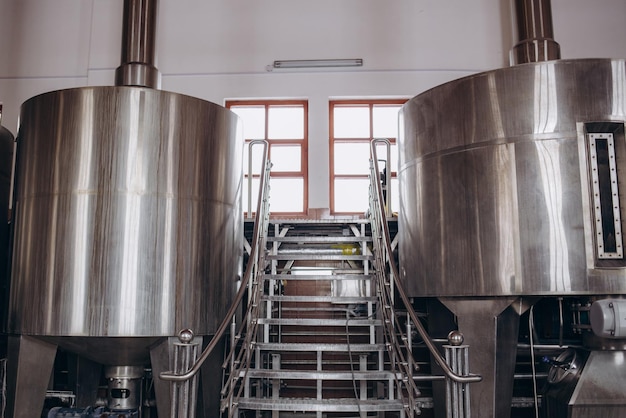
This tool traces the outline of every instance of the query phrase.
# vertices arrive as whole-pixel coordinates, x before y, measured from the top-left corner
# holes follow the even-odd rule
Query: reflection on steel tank
[[[623,256],[621,208],[626,207],[625,197],[618,195],[617,179],[626,171],[626,146],[624,140],[624,122],[626,115],[626,68],[624,60],[590,59],[586,60],[567,60],[521,65],[483,73],[448,83],[421,94],[408,102],[402,110],[404,133],[400,143],[401,208],[402,268],[410,293],[428,296],[480,296],[626,293],[626,261]]]

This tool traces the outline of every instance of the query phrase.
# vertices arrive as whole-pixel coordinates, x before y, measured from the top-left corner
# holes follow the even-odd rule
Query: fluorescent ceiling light
[[[363,65],[363,59],[315,59],[313,60],[278,60],[273,62],[273,68],[277,69],[294,68],[312,68],[335,67],[359,67]]]

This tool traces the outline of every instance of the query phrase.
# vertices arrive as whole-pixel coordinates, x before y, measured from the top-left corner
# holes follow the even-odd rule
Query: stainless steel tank
[[[240,120],[235,114],[221,106],[197,98],[156,89],[160,76],[154,65],[154,30],[156,23],[156,0],[125,0],[122,64],[116,71],[117,86],[87,87],[49,92],[30,99],[22,104],[17,144],[14,190],[13,245],[9,315],[8,414],[14,418],[39,416],[58,346],[80,356],[76,406],[93,406],[103,364],[110,372],[149,367],[156,376],[172,367],[171,343],[181,329],[191,329],[198,338],[212,336],[227,312],[241,274],[243,250],[243,209],[241,205],[243,138]],[[219,395],[210,392],[221,383],[220,363],[202,369],[204,409],[219,409]],[[159,416],[168,416],[170,399],[169,382],[153,379]]]
[[[520,40],[511,52],[512,67],[483,72],[433,88],[409,100],[400,111],[399,158],[400,209],[398,217],[400,274],[411,297],[425,299],[432,312],[442,313],[442,305],[454,315],[454,325],[465,334],[465,340],[470,346],[470,368],[484,377],[482,382],[469,386],[471,408],[482,417],[503,418],[511,415],[512,399],[520,316],[542,297],[584,297],[590,300],[626,293],[626,260],[624,252],[626,189],[626,61],[618,59],[560,60],[559,47],[553,40],[549,0],[513,0]],[[612,400],[597,402],[586,416],[605,416],[612,407],[626,414],[626,391],[614,389],[611,378],[595,379],[594,391],[609,390]],[[619,368],[616,354],[594,356],[605,370]],[[431,331],[439,325],[433,319]],[[434,383],[435,399],[439,390]]]
[[[423,93],[409,101],[402,110],[403,131],[399,140],[400,214],[399,218],[401,273],[411,294],[425,296],[482,296],[613,294],[626,292],[626,261],[623,254],[624,210],[626,203],[620,182],[626,178],[626,148],[624,140],[624,123],[626,117],[626,64],[624,60],[591,59],[587,60],[564,60],[527,64],[482,73],[445,84]],[[603,222],[603,213],[612,216]]]
[[[9,332],[20,336],[13,348],[26,363],[14,375],[27,375],[32,355],[51,365],[57,346],[106,366],[130,366],[151,364],[155,372],[169,370],[168,358],[155,353],[184,327],[201,336],[212,335],[229,308],[241,270],[243,239],[243,210],[241,202],[243,137],[237,116],[223,107],[193,97],[141,87],[118,86],[85,88],[56,91],[33,97],[22,105],[17,145],[14,206],[15,210]],[[31,396],[19,394],[19,387],[34,388],[34,382],[17,382],[16,396]],[[168,383],[159,381],[157,386],[167,395]],[[16,406],[25,400],[15,399]]]
[[[413,98],[402,108],[399,147],[400,208],[399,213],[399,249],[400,273],[411,297],[435,297],[457,316],[457,325],[473,348],[470,355],[472,368],[485,377],[483,382],[471,386],[472,408],[486,417],[505,417],[510,415],[519,317],[541,296],[605,295],[626,293],[626,262],[623,249],[626,165],[626,144],[624,133],[626,114],[626,64],[624,60],[593,59],[585,60],[562,60],[527,64],[481,73],[436,87]]]
[[[10,329],[14,333],[58,338],[59,345],[72,338],[90,338],[80,343],[81,354],[107,364],[129,365],[145,361],[132,350],[110,352],[93,348],[117,343],[114,338],[97,341],[93,337],[135,337],[174,336],[180,329],[191,328],[199,336],[213,333],[229,307],[240,266],[243,231],[241,198],[242,166],[242,142],[237,117],[225,108],[193,97],[139,87],[96,87],[56,91],[32,98],[22,105],[18,138],[15,192],[15,241],[13,253]]]

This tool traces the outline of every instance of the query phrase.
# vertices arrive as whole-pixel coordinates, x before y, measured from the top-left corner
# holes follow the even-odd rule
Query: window
[[[345,213],[364,213],[368,207],[370,143],[374,138],[387,138],[391,144],[390,156],[383,144],[377,146],[380,171],[391,172],[391,190],[392,210],[398,209],[397,155],[396,140],[398,133],[398,112],[406,100],[356,100],[330,101],[330,192],[331,212],[336,214]]]
[[[251,100],[249,101],[227,101],[225,106],[238,115],[243,121],[244,136],[246,143],[244,154],[244,173],[243,204],[246,211],[248,207],[248,164],[249,142],[258,139],[266,139],[269,144],[269,157],[272,162],[270,188],[270,211],[274,214],[278,213],[289,214],[302,214],[306,211],[308,191],[307,165],[308,123],[308,102],[300,100]],[[261,146],[252,146],[253,160],[252,209],[256,209],[257,195],[261,165]]]

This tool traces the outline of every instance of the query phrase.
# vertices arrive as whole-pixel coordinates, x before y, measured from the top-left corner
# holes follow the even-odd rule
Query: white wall
[[[328,208],[328,98],[363,97],[410,97],[444,82],[476,72],[508,65],[508,52],[513,43],[508,0],[161,0],[157,33],[157,66],[162,74],[162,89],[191,95],[222,104],[226,98],[305,98],[309,100],[309,158],[310,178],[309,207]],[[4,59],[0,61],[0,99],[4,104],[2,125],[16,133],[20,103],[34,95],[57,89],[88,85],[113,85],[114,71],[120,60],[122,0],[0,0],[0,46]],[[603,57],[626,58],[626,0],[552,0],[555,38],[561,44],[562,58]],[[278,59],[311,59],[315,58],[362,58],[365,66],[353,71],[267,71],[266,67]]]

